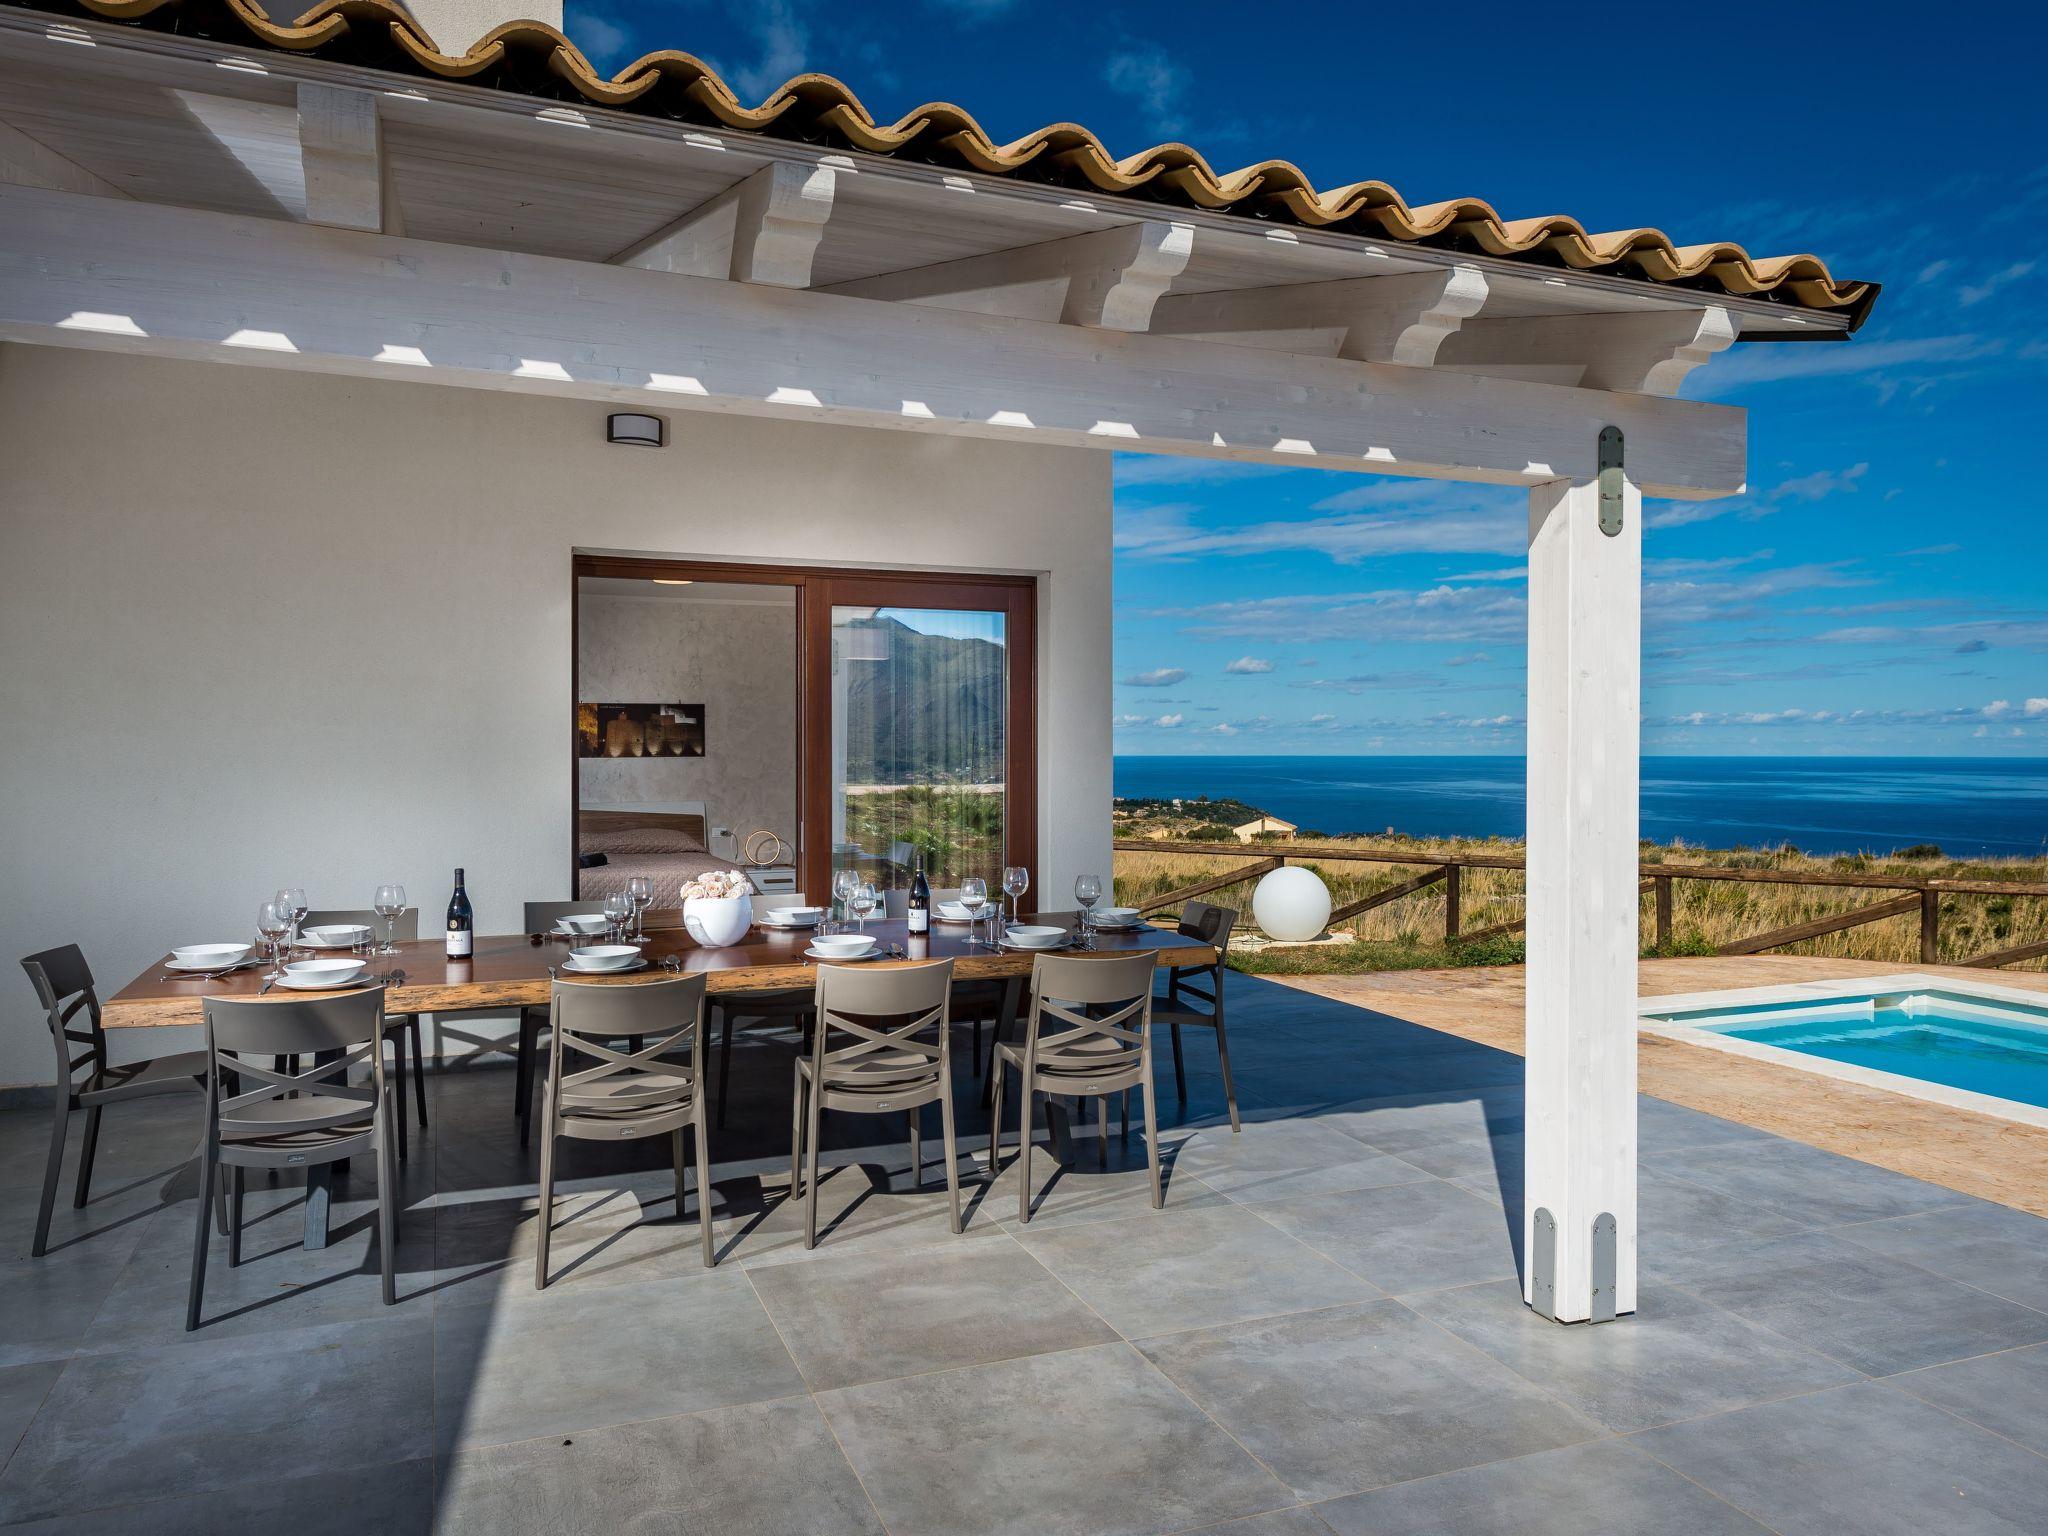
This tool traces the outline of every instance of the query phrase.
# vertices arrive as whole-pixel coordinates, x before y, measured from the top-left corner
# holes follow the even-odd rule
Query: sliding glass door
[[[984,875],[995,888],[1005,863],[1032,863],[1035,838],[1032,588],[1022,581],[823,576],[807,582],[805,889],[821,900],[836,869],[855,868],[882,890],[906,889],[920,857],[934,888],[956,887],[967,874]]]

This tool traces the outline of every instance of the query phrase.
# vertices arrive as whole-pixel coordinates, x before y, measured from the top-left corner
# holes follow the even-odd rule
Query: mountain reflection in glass
[[[832,752],[835,867],[857,867],[881,889],[906,890],[920,853],[932,887],[957,887],[964,876],[998,871],[1004,861],[1008,663],[1004,615],[998,611],[836,607],[832,611]]]

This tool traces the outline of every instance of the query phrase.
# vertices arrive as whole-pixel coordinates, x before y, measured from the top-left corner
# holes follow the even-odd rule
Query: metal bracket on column
[[[1624,438],[1620,428],[1610,425],[1603,428],[1599,434],[1597,459],[1598,521],[1601,532],[1609,537],[1618,535],[1622,531],[1624,511]]]
[[[1589,1321],[1596,1323],[1614,1320],[1617,1314],[1617,1221],[1611,1213],[1601,1213],[1593,1223],[1591,1258],[1592,1285]]]
[[[1532,1309],[1547,1319],[1556,1320],[1555,1282],[1556,1278],[1557,1221],[1547,1208],[1538,1208],[1533,1219],[1533,1251],[1529,1258],[1531,1279],[1530,1294]]]

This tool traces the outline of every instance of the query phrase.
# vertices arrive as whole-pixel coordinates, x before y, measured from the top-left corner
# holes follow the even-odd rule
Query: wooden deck
[[[2048,1217],[2048,1130],[1645,1034],[1640,1037],[1640,1081],[1647,1094],[1980,1197]],[[1524,968],[1517,966],[1269,979],[1520,1054],[1523,1049]],[[1639,992],[1644,997],[1913,971],[1948,975],[1978,983],[1990,979],[1984,971],[1802,956],[1645,959],[1639,966]],[[2048,993],[2048,975],[2005,971],[1994,978],[1999,985]]]

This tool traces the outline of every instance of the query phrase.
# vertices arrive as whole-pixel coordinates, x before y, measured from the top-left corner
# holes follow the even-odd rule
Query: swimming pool
[[[1655,1033],[2037,1124],[2048,1125],[2048,995],[1911,973],[1844,983],[1814,983],[1645,1000],[1641,1009],[1643,1026]]]

